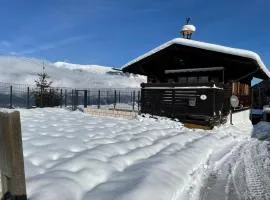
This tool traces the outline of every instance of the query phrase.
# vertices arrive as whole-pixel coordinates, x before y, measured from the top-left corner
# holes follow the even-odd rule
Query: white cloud
[[[58,47],[66,45],[76,41],[84,39],[88,37],[89,36],[82,35],[80,36],[74,36],[66,38],[65,39],[53,42],[44,44],[39,46],[27,49],[19,53],[21,55],[31,54],[36,52],[45,51],[52,49],[58,48]]]
[[[8,55],[17,55],[18,53],[13,51],[8,53],[10,54]]]
[[[8,47],[12,46],[11,42],[10,42],[6,40],[1,40],[0,43],[1,46]]]

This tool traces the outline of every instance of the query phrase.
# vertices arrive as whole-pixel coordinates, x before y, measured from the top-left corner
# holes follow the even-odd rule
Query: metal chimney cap
[[[196,27],[194,25],[188,24],[183,26],[181,31],[184,32],[184,31],[195,32],[196,31]]]

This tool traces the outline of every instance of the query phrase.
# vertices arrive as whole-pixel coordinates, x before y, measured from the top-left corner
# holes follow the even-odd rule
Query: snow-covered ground
[[[23,57],[5,56],[0,56],[0,82],[9,83],[16,83],[34,85],[38,73],[42,72],[43,63],[48,74],[53,82],[52,86],[57,87],[87,88],[113,88],[140,87],[140,84],[146,80],[145,76],[131,75],[123,74],[115,70],[110,67],[106,67],[95,65],[88,65],[72,64],[64,62],[60,62],[52,63],[48,61],[43,62],[42,60],[27,58]]]
[[[164,118],[139,117],[135,120],[129,120],[105,117],[91,117],[78,111],[72,112],[63,109],[51,108],[44,109],[20,110],[22,122],[23,142],[28,196],[30,200],[53,200],[57,199],[70,200],[86,200],[90,199],[101,200],[138,200],[147,200],[151,199],[162,200],[209,199],[269,199],[270,183],[270,176],[269,141],[261,141],[251,137],[253,128],[248,120],[240,121],[241,115],[233,117],[236,126],[226,125],[210,130],[194,130],[183,127],[181,123]],[[256,128],[267,131],[268,124],[261,124]],[[260,135],[260,131],[253,135]]]

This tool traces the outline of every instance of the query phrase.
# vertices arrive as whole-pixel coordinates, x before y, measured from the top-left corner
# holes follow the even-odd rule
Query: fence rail
[[[69,107],[73,110],[83,107],[90,107],[106,109],[119,109],[139,111],[140,107],[140,88],[80,88],[52,87],[46,89],[47,93],[53,92],[58,96],[59,100],[58,106],[63,107]],[[16,84],[0,83],[0,107],[5,108],[24,108],[43,107],[42,104],[40,105],[37,104],[37,95],[34,95],[38,92],[39,88],[29,85]],[[45,97],[42,95],[38,97],[41,98],[41,102],[45,101]]]

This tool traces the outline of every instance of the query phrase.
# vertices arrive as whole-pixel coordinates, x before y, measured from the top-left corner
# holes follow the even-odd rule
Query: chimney
[[[192,33],[196,31],[196,27],[194,25],[190,24],[191,18],[189,17],[190,18],[186,18],[186,23],[182,28],[180,33],[182,34],[183,38],[190,39],[191,39]]]

